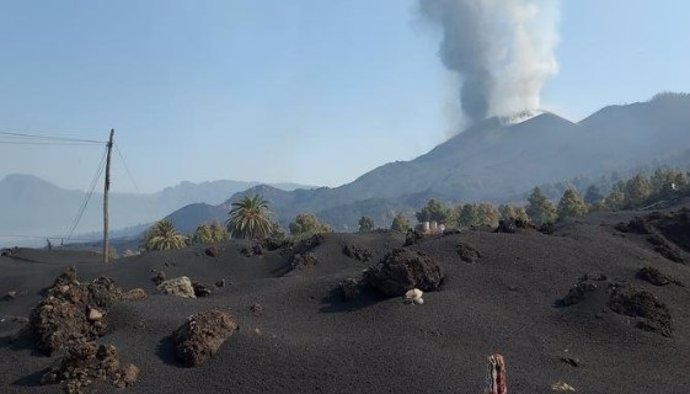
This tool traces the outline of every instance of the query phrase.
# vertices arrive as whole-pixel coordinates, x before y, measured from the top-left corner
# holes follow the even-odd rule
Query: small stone
[[[8,301],[14,300],[16,297],[17,292],[15,291],[9,291],[3,299],[3,300]]]
[[[422,300],[423,293],[420,289],[414,288],[415,289],[408,290],[405,294],[405,303],[407,304],[414,303],[419,304],[423,304],[423,298]]]
[[[130,363],[123,369],[122,380],[126,386],[133,385],[137,381],[140,372],[139,368],[135,365]]]
[[[101,312],[94,308],[91,308],[89,311],[88,320],[93,321],[98,321],[102,319],[103,318],[103,314]]]
[[[218,280],[220,281],[215,282],[215,286],[221,288],[221,287],[225,287],[226,283],[225,279]]]
[[[574,367],[579,367],[581,363],[579,359],[578,358],[570,357],[561,357],[561,361]]]
[[[566,383],[562,381],[559,381],[551,385],[551,389],[554,391],[565,392],[574,392],[576,391],[573,387]]]
[[[254,315],[258,317],[263,315],[263,313],[264,309],[262,305],[258,303],[255,303],[250,306],[250,310]]]
[[[508,287],[509,291],[515,292],[519,289],[516,286],[512,285]]]

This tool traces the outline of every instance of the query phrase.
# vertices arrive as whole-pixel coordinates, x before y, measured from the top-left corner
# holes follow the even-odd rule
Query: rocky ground
[[[685,393],[690,382],[690,266],[690,211],[678,207],[674,211],[590,215],[541,230],[515,224],[501,226],[500,231],[478,230],[424,237],[382,232],[363,234],[330,234],[296,245],[239,241],[169,252],[152,252],[103,265],[96,254],[74,251],[6,250],[0,258],[0,389],[2,393],[103,392],[160,393],[389,392],[481,393],[485,385],[486,357],[500,351],[506,362],[511,393],[545,393],[572,388],[583,393]]]

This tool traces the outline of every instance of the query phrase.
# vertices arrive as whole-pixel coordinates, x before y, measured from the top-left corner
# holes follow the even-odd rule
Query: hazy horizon
[[[433,22],[422,17],[418,0],[369,2],[325,3],[312,0],[287,3],[268,1],[208,1],[193,5],[185,2],[72,2],[66,5],[27,1],[1,5],[0,34],[11,38],[0,42],[3,65],[0,75],[0,130],[103,140],[114,127],[118,143],[141,192],[155,192],[186,180],[195,183],[222,179],[271,183],[288,182],[332,187],[342,185],[387,162],[410,159],[423,154],[468,124],[459,111],[457,76],[443,67],[453,62],[438,56],[442,33]],[[690,54],[686,51],[690,29],[682,18],[690,6],[666,0],[652,4],[643,1],[569,2],[545,0],[519,3],[557,9],[549,16],[553,39],[537,49],[551,52],[558,66],[545,69],[536,92],[540,107],[576,122],[607,105],[645,101],[662,91],[690,92]],[[32,174],[67,189],[86,190],[103,152],[102,147],[9,145],[0,143],[0,178],[16,173]],[[113,192],[136,192],[117,154],[113,157]]]

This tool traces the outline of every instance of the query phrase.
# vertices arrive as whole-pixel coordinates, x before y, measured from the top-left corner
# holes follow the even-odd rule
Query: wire
[[[96,146],[92,143],[74,142],[43,142],[25,141],[27,142],[21,141],[6,141],[0,140],[0,144],[7,145],[40,145],[63,146]]]
[[[43,239],[58,240],[62,240],[65,239],[61,237],[47,236],[26,235],[12,234],[0,234],[0,238],[13,238],[36,239]],[[70,240],[84,242],[87,242],[94,241],[94,239],[78,239],[74,238]]]
[[[72,225],[66,238],[64,238],[68,241],[70,240],[84,213],[89,201],[91,197],[94,192],[96,186],[104,169],[105,160],[107,152],[107,146],[99,164],[95,175],[90,185],[88,194],[85,195],[85,198]]]
[[[114,144],[116,150],[122,162],[126,172],[135,189],[137,193],[141,194],[141,192],[137,184],[132,175],[132,174],[127,165],[123,155],[120,150],[117,144]]]
[[[0,135],[5,136],[11,138],[32,139],[47,140],[57,141],[72,142],[76,142],[96,144],[106,144],[106,141],[102,141],[86,139],[80,139],[64,137],[55,137],[44,135],[21,133],[14,132],[8,131],[0,131]]]

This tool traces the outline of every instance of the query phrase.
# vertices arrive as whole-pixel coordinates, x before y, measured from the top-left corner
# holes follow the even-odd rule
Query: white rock
[[[93,321],[97,321],[102,319],[103,317],[103,315],[99,310],[92,308],[89,311],[88,320]]]
[[[191,280],[187,276],[182,276],[164,281],[157,286],[158,291],[164,294],[174,295],[179,297],[186,298],[196,298]]]
[[[415,289],[408,290],[405,295],[405,301],[406,303],[410,303],[423,304],[423,298],[422,300],[423,293],[420,289],[414,288]]]
[[[565,392],[574,392],[576,391],[573,387],[566,383],[562,381],[559,381],[551,385],[551,389],[554,391]]]

